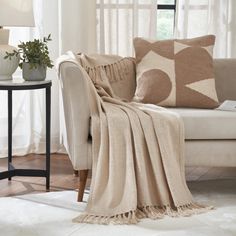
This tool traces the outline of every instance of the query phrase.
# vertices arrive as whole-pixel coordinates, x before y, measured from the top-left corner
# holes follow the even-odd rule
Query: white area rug
[[[69,191],[34,194],[12,197],[0,198],[0,236],[7,236],[74,236],[78,235],[87,236],[145,236],[183,236],[187,235],[196,236],[204,235],[215,236],[236,236],[236,180],[215,180],[209,181],[193,182],[189,183],[190,188],[196,200],[205,204],[215,205],[216,209],[204,214],[188,217],[174,218],[166,217],[160,220],[142,220],[138,225],[125,225],[121,226],[111,225],[107,226],[103,225],[98,225],[80,224],[72,223],[72,219],[85,209],[86,203],[76,203],[77,193],[73,191]]]

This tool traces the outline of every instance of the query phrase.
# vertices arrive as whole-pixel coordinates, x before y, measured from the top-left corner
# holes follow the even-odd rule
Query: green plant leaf
[[[20,56],[20,60],[19,67],[22,68],[23,62],[29,63],[31,68],[35,68],[39,65],[45,66],[51,68],[53,67],[52,61],[51,61],[48,48],[47,43],[53,39],[51,39],[51,35],[50,33],[47,37],[43,37],[43,39],[42,40],[38,39],[34,39],[33,41],[24,42],[20,42],[18,46],[18,50],[13,50],[13,52],[12,53],[6,52],[6,54],[3,59],[7,59],[11,60],[15,55],[16,57]]]

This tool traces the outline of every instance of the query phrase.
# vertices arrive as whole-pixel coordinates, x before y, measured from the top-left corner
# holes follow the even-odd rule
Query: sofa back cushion
[[[182,107],[209,108],[214,108],[218,106],[218,99],[215,87],[215,83],[213,63],[212,53],[215,40],[215,36],[211,35],[191,39],[154,41],[154,42],[139,38],[134,38],[134,44],[136,59],[137,86],[134,100],[145,103],[151,103],[163,106]]]
[[[236,100],[236,58],[232,58],[230,59],[214,59],[214,67],[216,82],[216,88],[218,96],[220,102],[222,102],[226,100]]]

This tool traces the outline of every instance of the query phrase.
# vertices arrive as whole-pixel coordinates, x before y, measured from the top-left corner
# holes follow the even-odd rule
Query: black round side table
[[[8,180],[15,176],[21,176],[42,177],[46,177],[46,190],[49,190],[50,186],[50,134],[51,112],[51,87],[52,83],[48,80],[42,81],[35,81],[13,80],[7,81],[0,81],[0,90],[4,90],[8,91],[8,170],[6,171],[0,172],[0,179],[8,178]],[[37,89],[46,89],[46,169],[18,169],[13,167],[12,160],[12,105],[13,107],[12,100],[12,92],[15,90],[34,90]]]

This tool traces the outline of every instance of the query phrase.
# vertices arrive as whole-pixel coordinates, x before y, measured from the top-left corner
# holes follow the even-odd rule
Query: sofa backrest
[[[218,96],[220,102],[223,102],[225,100],[236,100],[236,59],[214,59],[214,67],[216,82],[216,88]],[[130,80],[122,80],[112,84],[111,85],[116,95],[129,101],[131,100],[135,92],[136,82],[135,80],[135,76],[129,76]]]
[[[216,88],[218,96],[220,102],[222,102],[226,100],[236,100],[236,59],[215,59],[214,62],[214,66],[216,82]]]

